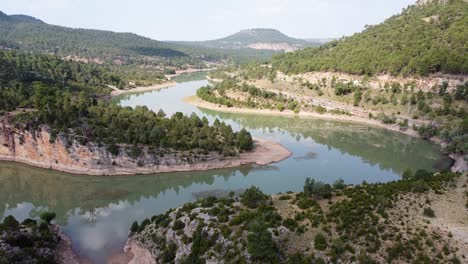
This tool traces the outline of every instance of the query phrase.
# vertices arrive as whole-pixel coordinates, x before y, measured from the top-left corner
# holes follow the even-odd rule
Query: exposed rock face
[[[451,158],[454,160],[454,163],[451,169],[452,172],[456,172],[463,173],[468,171],[468,163],[467,161],[468,157],[465,155],[455,154],[451,154],[450,157]]]
[[[290,52],[298,50],[298,49],[302,47],[287,43],[273,43],[261,42],[257,42],[259,43],[255,43],[247,45],[248,48],[263,50],[283,51]]]
[[[62,232],[61,228],[57,225],[53,225],[51,228],[55,235],[56,234],[59,238],[60,236],[60,241],[57,246],[54,253],[54,256],[57,262],[61,264],[79,264],[80,260],[78,256],[73,252],[72,247],[72,243],[70,239]]]
[[[139,243],[131,239],[129,239],[124,249],[124,252],[129,252],[134,256],[128,264],[156,264],[155,258],[148,249],[147,249]]]
[[[55,139],[51,137],[48,126],[44,126],[38,131],[22,131],[12,126],[6,117],[0,120],[0,160],[15,161],[35,166],[79,174],[98,175],[116,175],[143,174],[178,171],[208,170],[217,168],[234,167],[249,163],[266,164],[279,161],[289,156],[290,152],[277,144],[265,146],[264,142],[256,141],[257,145],[252,152],[243,153],[236,157],[225,157],[215,151],[207,154],[176,151],[165,149],[151,149],[146,147],[142,148],[141,154],[137,158],[133,158],[129,153],[130,146],[121,146],[117,155],[111,154],[106,147],[94,143],[80,144],[77,140],[70,141],[67,136],[59,134]],[[280,154],[270,158],[265,159],[269,152]]]
[[[293,82],[295,78],[301,78],[305,81],[308,81],[314,83],[322,81],[325,78],[328,84],[334,76],[337,80],[350,81],[360,85],[364,83],[373,89],[380,89],[387,83],[397,82],[403,85],[413,82],[416,90],[421,90],[427,92],[435,88],[436,89],[445,82],[447,82],[447,90],[450,91],[456,90],[457,86],[462,85],[466,82],[468,82],[468,76],[466,75],[434,74],[427,77],[407,77],[409,78],[387,75],[379,75],[365,80],[365,76],[346,74],[347,73],[329,72],[311,72],[303,74],[289,76],[279,72],[277,78],[280,80],[289,81]]]

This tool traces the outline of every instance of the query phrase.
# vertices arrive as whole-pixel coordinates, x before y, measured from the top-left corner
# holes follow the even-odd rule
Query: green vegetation
[[[289,37],[279,31],[274,29],[261,28],[251,29],[244,30],[221,39],[205,41],[191,42],[177,42],[183,44],[201,46],[212,48],[227,49],[249,49],[250,44],[264,43],[279,44],[286,44],[293,48],[298,48],[310,46],[319,46],[319,44],[313,42],[309,42],[301,39],[297,39]],[[279,53],[276,51],[271,51],[270,54]]]
[[[320,233],[319,233],[315,236],[314,241],[314,246],[316,250],[322,251],[326,249],[328,245],[326,239],[324,235]]]
[[[267,229],[268,226],[262,222],[257,222],[253,224],[253,225],[247,237],[247,250],[251,257],[253,261],[273,262],[278,259],[277,248],[275,243],[272,238],[272,234]]]
[[[42,212],[40,215],[41,220],[45,221],[46,223],[50,225],[52,221],[56,218],[56,213],[52,212]]]
[[[39,223],[35,220],[29,218],[20,223],[11,215],[6,217],[0,225],[0,263],[56,263],[54,256],[55,249],[60,241],[60,237],[51,230],[50,221],[55,217],[55,213],[47,212],[44,221]]]
[[[12,117],[17,126],[27,130],[37,130],[44,124],[49,126],[53,141],[58,134],[67,136],[70,142],[75,139],[82,144],[89,142],[105,144],[111,153],[117,154],[119,150],[118,144],[129,144],[134,146],[129,153],[135,158],[139,157],[141,145],[169,148],[177,150],[186,150],[199,149],[203,151],[218,151],[228,155],[234,155],[239,151],[250,150],[253,146],[252,139],[249,133],[244,130],[238,133],[233,132],[231,127],[216,120],[213,126],[209,125],[206,118],[202,119],[195,115],[188,117],[178,112],[168,119],[162,111],[156,114],[145,107],[129,108],[122,107],[108,102],[100,98],[110,93],[107,84],[118,85],[122,82],[120,78],[95,65],[64,61],[54,56],[38,55],[27,55],[14,52],[8,52],[0,51],[0,72],[1,88],[0,110],[11,111],[19,107],[34,110],[21,112]]]
[[[450,0],[442,3],[438,1],[422,6],[410,6],[401,13],[390,18],[383,23],[375,26],[367,26],[363,32],[327,44],[319,48],[310,48],[295,52],[278,55],[272,59],[272,65],[277,69],[285,73],[301,73],[313,71],[340,71],[354,74],[373,75],[383,73],[389,73],[393,75],[426,75],[437,72],[468,74],[468,64],[465,45],[468,41],[468,5],[462,0]]]
[[[369,184],[365,183],[348,188],[341,179],[327,187],[327,198],[316,196],[327,184],[318,181],[307,179],[302,193],[273,196],[267,196],[256,187],[251,187],[238,197],[222,198],[211,197],[191,203],[145,220],[139,228],[131,227],[139,232],[130,236],[148,247],[158,247],[154,252],[169,251],[173,255],[175,250],[193,241],[192,250],[182,258],[184,263],[193,263],[209,259],[229,263],[237,263],[241,261],[248,263],[336,263],[345,262],[368,263],[396,263],[405,262],[427,263],[457,261],[459,256],[457,247],[451,245],[452,236],[432,229],[425,225],[415,227],[410,221],[416,221],[413,214],[420,215],[423,221],[435,216],[433,209],[426,205],[421,215],[421,205],[430,203],[429,199],[435,199],[458,187],[460,174],[448,172],[433,173],[422,170],[414,172],[407,171],[403,180],[386,183]],[[196,228],[194,234],[177,231],[174,239],[170,229],[175,230],[175,225]],[[160,261],[165,254],[155,256]],[[167,245],[178,243],[169,250]]]
[[[333,188],[328,184],[322,183],[324,182],[316,181],[315,179],[307,178],[304,187],[304,194],[308,196],[316,196],[319,198],[329,198],[331,197]]]
[[[434,218],[435,217],[435,213],[433,209],[429,207],[428,208],[424,208],[423,214],[428,217]]]
[[[300,103],[295,100],[284,95],[266,91],[251,85],[244,83],[240,84],[237,79],[229,78],[213,86],[202,87],[197,90],[197,96],[205,101],[230,107],[239,107],[267,109],[277,109],[280,111],[287,109],[292,111],[299,112],[300,108]]]
[[[249,208],[253,209],[258,207],[262,205],[266,202],[267,198],[265,194],[263,194],[259,188],[254,186],[252,186],[252,187],[248,189],[242,194],[241,198],[241,202],[246,206]]]
[[[274,52],[249,49],[231,49],[227,50],[207,47],[200,45],[189,45],[185,43],[163,42],[154,40],[131,33],[117,33],[109,31],[86,29],[77,29],[51,25],[31,17],[25,16],[8,16],[0,11],[0,46],[27,52],[54,54],[63,57],[69,56],[77,59],[94,63],[106,63],[117,71],[119,75],[127,77],[134,76],[152,78],[166,74],[176,69],[197,68],[206,68],[206,61],[237,63],[246,62],[254,60],[264,60],[270,58]],[[139,65],[145,65],[144,69]]]

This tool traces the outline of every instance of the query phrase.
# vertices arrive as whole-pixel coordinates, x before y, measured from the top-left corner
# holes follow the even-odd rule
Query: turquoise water
[[[235,130],[245,127],[255,136],[279,142],[294,153],[291,157],[279,163],[263,166],[248,165],[237,168],[200,172],[169,173],[156,175],[134,176],[100,177],[72,175],[8,162],[0,162],[0,216],[13,215],[21,220],[30,217],[37,217],[43,209],[57,212],[57,221],[72,240],[74,248],[80,255],[96,263],[105,263],[108,256],[121,251],[126,241],[129,227],[134,220],[141,220],[192,200],[202,192],[224,190],[238,190],[254,185],[269,193],[301,190],[306,177],[311,177],[326,182],[332,182],[342,177],[347,183],[380,182],[396,180],[406,168],[443,169],[450,167],[450,162],[440,151],[438,146],[394,132],[359,124],[323,120],[221,113],[197,108],[183,102],[183,98],[194,94],[199,87],[208,84],[205,80],[183,82],[171,88],[143,93],[123,95],[115,99],[125,106],[145,105],[156,111],[163,109],[169,116],[175,112],[192,113],[205,116],[211,121],[217,118],[231,125]]]

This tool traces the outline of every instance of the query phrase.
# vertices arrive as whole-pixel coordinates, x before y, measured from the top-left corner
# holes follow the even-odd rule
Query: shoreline
[[[173,81],[170,81],[159,84],[157,84],[149,86],[142,86],[129,89],[119,89],[115,87],[110,86],[113,90],[110,95],[113,97],[124,94],[129,93],[133,93],[144,92],[162,89],[170,87],[175,86],[177,83]]]
[[[204,68],[202,69],[189,69],[176,71],[176,73],[174,74],[166,74],[165,76],[168,80],[172,80],[174,78],[184,74],[187,74],[201,72],[207,72],[212,70],[214,69],[208,68]]]
[[[254,142],[254,147],[251,151],[242,153],[234,157],[223,157],[217,160],[213,160],[194,164],[166,165],[157,165],[142,167],[135,166],[129,167],[104,166],[98,167],[90,167],[86,165],[77,166],[72,164],[46,163],[39,160],[32,160],[28,158],[24,158],[0,153],[0,161],[11,161],[29,165],[46,169],[50,169],[78,175],[99,176],[125,176],[155,174],[163,173],[180,172],[205,171],[209,170],[231,168],[252,164],[260,165],[266,165],[279,162],[290,157],[293,153],[278,143],[258,138],[253,138]]]
[[[307,118],[315,118],[329,120],[343,121],[359,123],[381,128],[401,133],[416,138],[421,138],[417,133],[417,132],[409,128],[405,130],[401,130],[398,124],[384,124],[377,120],[369,119],[357,116],[339,115],[326,113],[322,114],[314,112],[303,112],[295,113],[289,110],[285,110],[281,112],[276,110],[262,109],[253,109],[237,107],[229,107],[208,102],[203,100],[196,95],[185,97],[183,101],[194,106],[211,110],[230,113],[251,114],[259,115],[280,116]],[[461,155],[447,154],[448,157],[454,161],[450,169],[452,172],[463,172],[468,171],[468,165],[463,156]],[[443,143],[438,137],[434,137],[427,140],[438,145],[443,147]]]
[[[55,257],[56,261],[60,264],[78,264],[82,263],[80,258],[73,250],[71,239],[67,236],[64,233],[59,225],[55,224],[53,225],[52,226],[52,231],[61,239],[58,245],[55,250]]]

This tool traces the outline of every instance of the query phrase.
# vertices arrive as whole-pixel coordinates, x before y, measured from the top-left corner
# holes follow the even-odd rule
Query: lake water
[[[198,88],[207,84],[206,80],[192,80],[188,77],[200,79],[200,74],[178,78],[185,81],[171,88],[137,94],[127,94],[115,99],[123,106],[145,105],[155,111],[162,109],[169,115],[179,111],[189,115],[193,112],[212,121],[217,118],[229,124],[236,130],[245,127],[255,136],[278,142],[292,151],[294,155],[280,163],[263,166],[250,165],[237,168],[200,172],[168,173],[155,175],[102,177],[73,175],[9,162],[0,162],[0,217],[13,215],[20,220],[30,217],[37,217],[43,209],[57,212],[57,221],[72,240],[75,251],[82,256],[96,263],[105,263],[109,255],[121,251],[126,241],[129,227],[133,221],[147,218],[195,199],[196,195],[210,191],[239,190],[255,185],[267,193],[291,191],[301,191],[305,178],[310,177],[329,183],[341,178],[347,183],[356,184],[363,182],[385,182],[399,179],[402,172],[407,168],[436,170],[448,168],[452,162],[439,151],[439,146],[394,132],[359,124],[323,120],[221,113],[197,108],[183,102],[183,98],[195,94]]]

